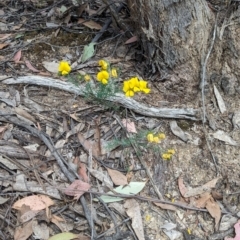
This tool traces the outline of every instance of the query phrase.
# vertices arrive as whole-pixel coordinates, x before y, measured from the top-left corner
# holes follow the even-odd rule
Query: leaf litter
[[[26,85],[24,89],[12,87],[2,88],[1,107],[2,114],[15,115],[19,122],[23,121],[26,126],[33,126],[49,139],[53,147],[50,151],[39,137],[9,120],[8,125],[2,125],[1,136],[1,168],[0,177],[5,180],[2,185],[3,190],[0,198],[1,216],[8,214],[9,221],[3,221],[3,225],[11,228],[10,234],[5,227],[3,233],[16,239],[26,239],[31,236],[43,239],[73,239],[77,236],[81,239],[90,239],[91,230],[87,224],[84,211],[80,202],[83,195],[89,204],[88,191],[103,193],[134,195],[131,199],[111,196],[101,196],[111,210],[115,208],[118,225],[125,226],[122,220],[127,216],[131,217],[132,228],[139,239],[144,239],[144,231],[154,239],[181,239],[183,230],[190,229],[200,237],[210,234],[224,226],[225,212],[220,199],[216,198],[215,190],[222,192],[237,192],[238,180],[238,153],[234,147],[238,145],[238,109],[233,109],[233,128],[229,129],[229,120],[222,114],[221,118],[225,121],[226,125],[215,115],[216,130],[208,136],[215,145],[214,154],[218,155],[219,167],[227,177],[227,183],[220,177],[218,185],[209,156],[204,148],[201,156],[197,148],[189,143],[191,136],[198,135],[200,127],[197,123],[186,127],[179,121],[160,120],[149,129],[148,124],[151,119],[129,113],[125,115],[122,111],[119,117],[131,137],[141,128],[156,132],[160,129],[168,132],[168,139],[162,146],[167,149],[167,143],[177,147],[177,157],[165,164],[158,155],[148,152],[147,146],[138,148],[136,154],[130,146],[124,147],[120,145],[107,152],[102,146],[103,142],[107,144],[115,137],[124,139],[126,134],[111,115],[111,111],[106,111],[101,108],[93,107],[81,99],[64,92],[60,92],[53,89]],[[62,29],[54,30],[64,23],[68,29],[77,27],[71,24],[71,8],[63,2],[63,6],[51,7],[41,12],[40,19],[51,16],[51,22],[46,22],[47,33],[42,35],[20,34],[0,34],[1,50],[12,55],[8,60],[14,68],[8,68],[0,78],[5,79],[10,72],[27,75],[31,71],[38,76],[50,74],[65,81],[67,79],[57,76],[59,60],[67,59],[71,62],[78,58],[85,63],[86,73],[98,65],[97,57],[105,57],[109,48],[108,43],[103,43],[100,52],[94,49],[95,45],[84,40],[89,38],[83,33],[82,43],[76,43],[80,38],[66,34],[67,38],[60,38]],[[171,193],[168,198],[172,204],[156,202],[152,208],[134,196],[153,196],[152,188],[136,156],[139,152],[145,156],[144,160],[151,171],[156,185],[164,185],[165,191]],[[84,19],[82,23],[92,31],[99,30],[103,24],[90,17],[105,11],[105,7],[97,2],[94,10],[86,3],[79,6],[78,19]],[[96,227],[98,233],[112,228],[114,220],[110,219],[104,206],[100,201],[91,204],[98,207],[95,212],[103,223]],[[76,172],[70,175],[70,179],[75,179],[70,186],[68,178],[55,161],[55,151],[65,160],[64,164],[71,169],[75,165]],[[217,85],[213,87],[220,112],[224,113],[229,100],[226,96],[222,97]],[[157,228],[150,230],[142,220],[145,209],[155,216]],[[163,219],[153,212],[160,211],[165,214],[167,210],[174,211],[180,220],[178,229],[166,214]],[[119,64],[123,73],[128,73],[133,66],[130,61],[124,62],[123,58],[118,60],[108,57],[110,62]],[[18,40],[35,45],[34,53],[27,50],[28,45],[19,46],[12,51],[12,43],[16,44]],[[227,225],[228,229],[235,225],[236,236],[232,239],[239,239],[237,218],[231,218],[231,224]],[[138,41],[137,36],[123,38],[122,44],[132,44]],[[44,190],[33,173],[34,166],[44,183]],[[24,148],[29,149],[35,166],[29,164],[30,159]],[[159,94],[146,100],[150,104],[158,100]],[[199,211],[184,211],[184,207],[178,206],[196,207]],[[58,226],[62,233],[54,232],[50,222]],[[22,29],[23,23],[18,22],[12,30]],[[199,220],[205,231],[192,223]],[[54,204],[46,203],[41,196],[48,197]],[[38,49],[39,44],[35,39],[42,39],[45,43]],[[210,213],[202,220],[201,214],[203,210]],[[159,163],[167,170],[159,174]],[[120,53],[128,49],[123,46],[116,49]],[[237,206],[235,198],[228,195],[230,201]],[[70,131],[64,128],[63,118],[67,119],[65,123]],[[169,125],[175,137],[168,130]],[[228,157],[226,163],[223,151]],[[100,119],[96,127],[95,119]],[[85,20],[86,13],[90,19]],[[63,45],[72,46],[65,49]],[[74,197],[79,200],[72,202]],[[35,10],[41,6],[35,5]],[[8,13],[3,18],[9,18]],[[16,197],[13,202],[13,192]],[[182,213],[188,213],[189,218]],[[34,0],[30,4],[37,4]],[[87,61],[92,58],[91,64]],[[56,48],[58,44],[63,47]],[[126,59],[131,59],[130,54]],[[227,146],[220,142],[226,142]],[[229,186],[227,190],[223,186]],[[72,219],[67,215],[73,215]],[[78,226],[74,225],[77,220]],[[169,221],[165,222],[166,217]]]

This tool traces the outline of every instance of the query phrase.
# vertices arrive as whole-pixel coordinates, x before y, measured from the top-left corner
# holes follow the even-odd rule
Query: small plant
[[[173,149],[168,149],[167,152],[162,153],[163,151],[161,145],[160,146],[161,141],[165,139],[166,137],[164,133],[153,134],[148,132],[150,131],[146,131],[142,130],[144,131],[140,131],[136,134],[133,134],[129,137],[122,138],[120,139],[116,139],[110,142],[108,146],[109,149],[115,149],[113,148],[120,147],[125,148],[130,147],[134,144],[139,155],[142,155],[142,148],[146,148],[152,151],[161,155],[163,160],[169,160],[171,159],[173,154],[175,154],[175,150]]]
[[[119,91],[116,83],[114,79],[118,76],[117,71],[114,67],[113,70],[110,65],[107,61],[103,60],[100,60],[99,63],[100,69],[96,76],[97,83],[94,82],[92,78],[88,75],[84,75],[86,76],[84,78],[86,82],[84,94],[85,94],[85,98],[89,101],[97,103],[108,108],[116,108],[116,105],[113,103],[108,101],[109,98],[115,95],[115,93]]]

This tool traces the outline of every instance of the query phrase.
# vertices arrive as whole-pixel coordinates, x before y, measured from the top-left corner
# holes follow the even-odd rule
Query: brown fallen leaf
[[[20,61],[21,57],[21,50],[19,50],[15,55],[13,59],[14,62],[17,63]]]
[[[107,168],[108,173],[110,176],[112,180],[115,185],[126,185],[128,184],[127,177],[123,174],[120,172],[119,171]]]
[[[166,204],[154,202],[155,205],[158,206],[163,209],[175,211],[178,209],[174,206],[169,204]]]
[[[19,210],[21,209],[23,205],[29,206],[31,210],[35,210],[36,211],[44,209],[52,205],[54,205],[54,203],[48,196],[42,195],[33,195],[31,196],[30,196],[23,198],[19,200],[13,204],[12,208]]]
[[[96,151],[98,156],[100,156],[102,154],[101,151],[102,153],[101,148],[101,135],[99,126],[100,122],[100,118],[96,119],[95,120],[95,131],[94,138],[96,145],[95,144],[96,148]]]
[[[19,115],[27,119],[33,123],[36,123],[36,119],[30,114],[25,110],[19,107],[15,107],[15,109],[14,109],[18,115]]]
[[[137,42],[139,40],[137,36],[134,36],[130,38],[125,42],[125,44],[129,44],[135,42]]]
[[[87,173],[85,164],[81,162],[79,162],[78,165],[79,166],[78,171],[79,176],[83,179],[83,181],[88,183],[89,181],[89,179]]]
[[[133,133],[137,133],[136,128],[134,122],[131,122],[130,119],[123,119],[122,122],[124,127],[126,127],[127,131]]]
[[[0,34],[0,39],[1,41],[6,39],[12,35],[13,34]]]
[[[210,214],[215,220],[215,231],[217,231],[218,230],[219,222],[221,218],[221,210],[218,204],[217,205],[217,201],[216,203],[212,197],[206,202],[206,208]]]
[[[65,194],[70,196],[74,196],[74,199],[78,200],[81,196],[82,195],[87,191],[89,190],[91,186],[87,183],[80,180],[75,180],[72,184],[67,187],[64,192]]]
[[[201,194],[199,199],[195,200],[194,205],[195,207],[200,208],[205,208],[207,202],[211,197],[211,196],[210,192],[206,192],[206,193]]]
[[[213,198],[216,200],[222,200],[223,199],[223,195],[219,192],[217,190],[213,190],[211,193]]]
[[[219,178],[216,178],[212,180],[205,184],[201,186],[196,188],[190,189],[184,194],[184,197],[189,197],[199,195],[205,192],[211,191],[212,188],[215,188],[215,186]]]
[[[82,24],[87,27],[91,29],[95,29],[100,30],[102,29],[102,26],[94,21],[92,20],[90,20],[86,21],[85,19],[81,18],[79,18],[78,23],[81,24]]]
[[[184,184],[183,179],[184,178],[180,177],[178,179],[178,184],[179,190],[182,196],[184,196],[188,190]]]
[[[29,62],[31,61],[26,60],[25,63],[28,68],[28,69],[32,70],[32,71],[37,73],[40,72],[40,71],[33,67],[31,63]]]
[[[133,199],[127,199],[124,205],[124,206],[127,210],[126,211],[127,215],[132,219],[132,226],[138,238],[138,240],[143,240],[145,239],[144,234],[142,219],[140,207],[137,201]]]
[[[0,43],[0,50],[4,48],[10,44],[4,43]]]
[[[29,238],[33,232],[32,227],[32,221],[31,221],[29,222],[28,222],[19,227],[16,228],[14,235],[14,240],[25,240]]]
[[[35,217],[40,211],[41,210],[30,210],[32,209],[28,206],[26,205],[24,203],[19,211],[20,211],[20,218],[19,218],[21,223],[23,223],[27,222]]]
[[[93,151],[92,152],[93,157],[97,158],[99,157],[99,153],[97,149],[97,143],[92,143],[84,138],[84,136],[80,133],[78,133],[78,136],[77,134],[79,142],[81,143],[85,150],[89,152],[89,151]]]

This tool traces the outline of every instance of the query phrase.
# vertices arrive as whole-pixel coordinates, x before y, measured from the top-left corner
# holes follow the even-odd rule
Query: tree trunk
[[[130,9],[132,17],[137,29],[144,48],[144,52],[147,57],[147,61],[151,66],[154,73],[157,70],[162,71],[167,69],[184,68],[191,72],[190,76],[197,76],[202,58],[204,57],[203,53],[206,53],[208,45],[208,41],[211,34],[213,15],[205,0],[128,0],[128,5]]]

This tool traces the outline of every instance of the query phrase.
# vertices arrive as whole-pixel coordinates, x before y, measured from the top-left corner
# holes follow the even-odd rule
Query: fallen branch
[[[133,111],[142,115],[153,117],[170,118],[179,119],[200,120],[199,111],[191,108],[178,109],[170,108],[156,108],[148,106],[138,102],[131,98],[126,98],[122,93],[118,93],[113,97],[109,97],[107,100],[118,103],[127,108],[133,110]],[[51,78],[44,77],[40,76],[25,76],[15,79],[11,78],[1,81],[6,84],[22,84],[20,83],[31,84],[40,86],[51,87],[57,89],[63,90],[80,96],[84,96],[84,86],[77,86],[68,82],[65,82]]]

